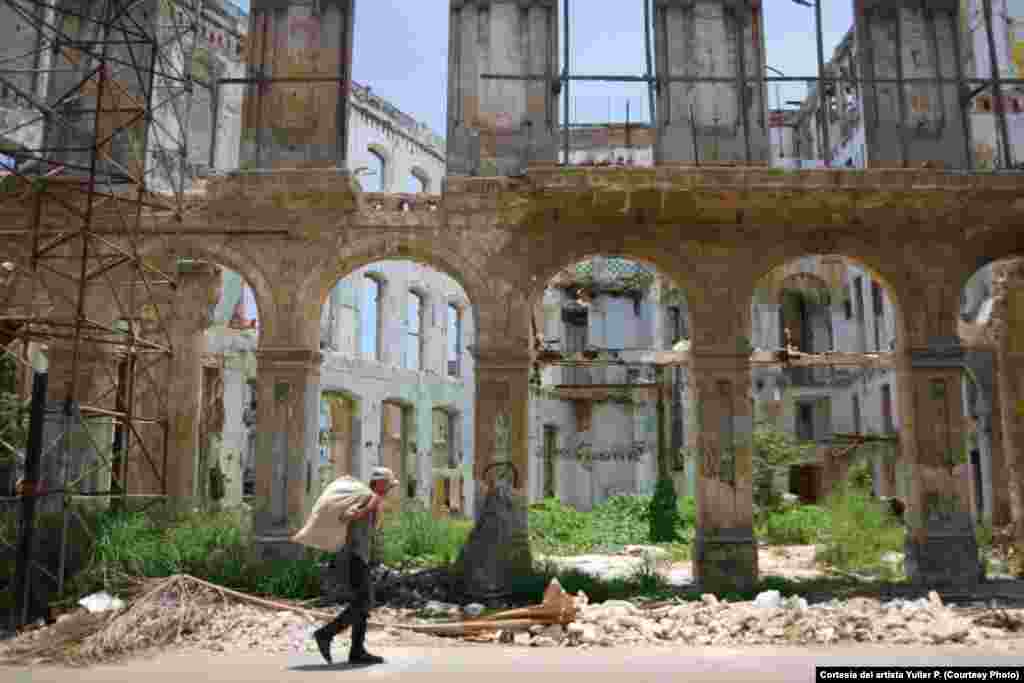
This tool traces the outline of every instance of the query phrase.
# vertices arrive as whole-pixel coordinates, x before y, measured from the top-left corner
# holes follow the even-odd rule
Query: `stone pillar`
[[[956,83],[906,83],[901,86],[894,83],[872,83],[870,79],[923,78],[937,77],[953,79],[960,76],[958,3],[953,0],[898,0],[890,2],[875,0],[856,0],[854,14],[858,39],[859,76],[865,80],[861,86],[868,163],[870,167],[895,167],[917,165],[923,162],[936,162],[947,168],[968,169],[967,126]]]
[[[206,346],[204,332],[208,325],[211,306],[216,303],[220,282],[220,268],[206,263],[191,262],[179,265],[177,288],[173,305],[173,317],[168,323],[168,334],[171,342],[172,356],[166,394],[168,425],[166,464],[166,494],[171,497],[176,505],[185,509],[196,501],[198,493],[199,432],[202,412],[202,390],[203,382],[202,355]]]
[[[244,103],[241,154],[242,169],[320,168],[345,169],[348,138],[348,94],[350,90],[354,0],[252,0],[248,52],[249,77],[320,79],[336,77],[340,80],[257,83],[247,86]]]
[[[879,455],[878,466],[878,473],[877,492],[879,497],[892,497],[897,495],[896,486],[896,466],[895,459],[888,454]]]
[[[112,409],[116,390],[110,387],[117,384],[116,358],[83,341],[79,349],[77,373],[73,371],[74,359],[73,349],[67,344],[49,346],[47,353],[48,366],[47,413],[41,459],[40,479],[48,491],[64,489],[65,480],[74,493],[106,491],[109,487],[109,467],[104,467],[104,459],[110,459],[111,420],[82,414],[82,406]],[[40,499],[40,513],[52,513],[62,510],[61,495],[53,495]],[[71,381],[76,373],[77,383]],[[70,407],[70,416],[65,412]]]
[[[906,575],[916,583],[931,587],[938,586],[974,587],[982,577],[969,499],[965,499],[962,483],[954,471],[958,457],[963,454],[966,445],[961,393],[964,353],[954,337],[947,341],[938,340],[925,348],[912,349],[899,360],[896,371],[899,412],[901,419],[901,456],[909,468],[911,479],[905,517],[907,528],[905,547]]]
[[[478,493],[474,514],[476,523],[455,564],[455,588],[471,598],[476,599],[507,594],[516,578],[533,570],[529,544],[527,511],[529,426],[528,411],[530,361],[525,346],[518,354],[513,349],[473,349],[476,360],[476,450],[474,460],[474,477]],[[513,487],[511,473],[505,468],[487,469],[492,463],[511,462],[519,473],[519,487]]]
[[[977,395],[973,406],[968,406],[968,410],[976,417],[977,447],[980,453],[982,502],[982,520],[1001,526],[1009,523],[1008,491],[1003,470],[1001,427],[998,416],[999,410],[998,387],[996,381],[995,353],[990,349],[972,348],[966,351],[965,361],[975,381]]]
[[[1018,557],[1024,557],[1020,552],[1024,547],[1024,451],[1024,259],[1018,259],[1001,268],[994,289],[995,304],[993,314],[997,337],[997,382],[999,401],[999,419],[1001,423],[1002,449],[1013,524],[1015,529],[1015,544]]]
[[[559,64],[558,4],[556,0],[451,0],[449,51],[447,165],[451,175],[512,175],[523,171],[530,162],[556,162],[559,153],[557,76]],[[486,73],[539,76],[528,80],[499,80],[481,78]]]
[[[244,423],[244,415],[246,408],[246,378],[244,361],[225,357],[224,386],[224,401],[223,456],[222,467],[227,476],[224,504],[228,506],[241,504],[243,492],[243,466],[247,444],[247,430]]]
[[[658,115],[655,157],[657,163],[686,162],[714,163],[725,162],[767,164],[769,160],[769,141],[766,124],[765,89],[763,82],[750,82],[743,86],[741,78],[762,78],[765,66],[761,3],[754,0],[654,0],[654,43],[656,71],[659,78]],[[736,82],[671,82],[666,78],[683,77],[734,78]]]
[[[691,385],[694,389],[697,428],[689,432],[689,442],[697,457],[697,482],[696,486],[697,524],[694,552],[694,574],[703,591],[718,593],[753,589],[758,573],[757,549],[753,529],[752,428],[749,356],[734,354],[698,354],[692,356]]]
[[[1012,523],[1009,469],[1007,463],[1007,449],[1003,437],[1003,402],[1000,392],[999,374],[1000,366],[996,362],[993,372],[991,392],[988,402],[982,402],[979,408],[979,420],[978,424],[979,446],[982,451],[982,461],[985,492],[991,512],[991,523],[998,528]],[[986,473],[986,462],[984,457],[986,446],[989,454]]]
[[[528,489],[529,424],[528,419],[530,358],[524,354],[475,349],[476,369],[476,424],[475,453],[473,474],[479,503],[484,498],[489,485],[495,481],[493,469],[485,482],[484,472],[494,462],[511,461],[520,475],[518,491],[525,496]]]
[[[312,482],[318,457],[320,375],[321,355],[317,350],[298,348],[275,348],[258,350],[257,447],[255,469],[254,535],[257,555],[263,558],[296,558],[303,552],[301,547],[288,540],[304,523],[307,510],[307,500],[313,493]]]

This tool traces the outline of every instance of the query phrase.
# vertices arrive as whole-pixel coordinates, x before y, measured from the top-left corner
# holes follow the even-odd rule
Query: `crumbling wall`
[[[659,115],[655,163],[673,162],[712,161],[766,163],[770,159],[764,82],[750,83],[741,89],[738,82],[669,82],[662,85],[657,105]],[[654,45],[657,72],[660,78],[683,76],[693,77],[758,78],[764,73],[764,41],[761,3],[747,0],[655,0]]]
[[[558,10],[556,0],[451,0],[450,41],[449,46],[448,175],[516,175],[530,162],[556,160],[558,105],[552,82],[558,70]],[[546,79],[512,80],[483,79],[485,73],[512,75],[543,75]]]
[[[935,162],[948,168],[968,168],[965,112],[961,109],[957,84],[918,83],[867,83],[863,89],[864,119],[868,158],[870,166],[897,166],[907,163]],[[857,0],[855,7],[855,15],[860,75],[865,79],[930,78],[936,77],[954,79],[958,76],[959,8],[956,0],[900,0],[883,2],[879,0]]]

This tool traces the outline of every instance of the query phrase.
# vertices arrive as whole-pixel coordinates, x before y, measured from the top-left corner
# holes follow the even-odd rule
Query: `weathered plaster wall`
[[[414,192],[415,184],[411,182],[412,176],[426,182],[426,192],[439,195],[445,173],[445,156],[444,141],[422,124],[397,109],[386,100],[372,92],[371,88],[353,84],[349,113],[349,127],[348,166],[357,176],[365,191],[402,192]],[[377,176],[363,176],[358,174],[357,169],[375,170],[378,164],[371,154],[371,149],[385,160],[385,172],[382,184]]]
[[[967,167],[964,115],[960,107],[956,84],[904,83],[901,93],[898,85],[881,83],[870,86],[864,100],[864,118],[866,125],[867,156],[872,164],[892,165],[896,163],[932,161],[944,164],[951,168]],[[956,3],[932,1],[925,5],[902,3],[895,5],[861,1],[855,14],[859,44],[859,71],[867,78],[922,78],[939,76],[952,79],[957,77],[957,33],[959,29]]]
[[[540,80],[497,80],[480,78],[485,73],[512,75],[540,75],[554,78],[558,67],[558,5],[552,0],[497,0],[486,2],[475,0],[450,0],[448,100],[448,170],[455,174],[504,175],[520,172],[530,162],[555,161],[558,152],[555,131],[558,114],[558,100],[550,84]]]
[[[753,84],[744,91],[729,82],[672,83],[663,86],[658,99],[659,127],[655,158],[662,162],[705,161],[739,161],[749,159],[753,162],[767,163],[769,159],[765,88],[763,83]],[[764,42],[761,4],[745,2],[658,0],[654,4],[654,48],[657,73],[663,77],[683,76],[698,77],[759,77],[764,71]],[[690,124],[692,114],[696,129]]]
[[[325,361],[321,377],[321,391],[343,391],[357,400],[361,411],[361,447],[356,459],[361,475],[380,462],[381,401],[400,401],[413,407],[414,428],[410,439],[416,443],[417,496],[429,501],[434,478],[431,457],[433,410],[442,407],[456,412],[461,422],[461,442],[457,445],[461,456],[467,505],[471,500],[471,479],[474,432],[474,361],[468,349],[473,342],[475,325],[469,301],[463,289],[452,278],[420,263],[409,261],[380,261],[356,270],[338,283],[323,308],[321,324]],[[377,360],[361,348],[368,283],[367,274],[375,275],[383,284],[379,323],[381,359]],[[408,343],[408,293],[411,288],[424,295],[422,309],[422,357],[419,371],[404,368],[403,351]],[[458,377],[448,376],[448,303],[457,304],[462,310],[462,335]]]

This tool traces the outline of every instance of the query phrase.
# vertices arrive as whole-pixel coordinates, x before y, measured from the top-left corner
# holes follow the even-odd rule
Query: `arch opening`
[[[330,432],[340,431],[338,418],[355,437],[350,439],[349,471],[334,471],[362,476],[378,464],[392,469],[402,484],[392,506],[422,506],[437,515],[463,515],[471,508],[475,386],[474,358],[469,352],[474,339],[476,320],[473,303],[458,280],[418,260],[386,259],[371,261],[348,270],[328,287],[321,311],[319,334],[323,363],[321,371],[322,399],[336,392],[359,399],[349,413],[332,412]]]
[[[751,361],[751,400],[753,417],[753,472],[754,502],[762,521],[788,499],[801,505],[821,505],[846,483],[860,494],[880,499],[906,499],[910,492],[910,469],[899,458],[900,415],[894,353],[901,342],[902,321],[896,294],[877,272],[858,259],[839,254],[813,254],[789,260],[772,268],[756,282],[750,301],[750,340],[754,350]],[[889,541],[902,543],[902,534],[894,531]],[[902,547],[888,549],[902,553]]]
[[[965,370],[963,379],[966,454],[960,466],[962,494],[976,524],[1004,528],[1013,522],[1010,495],[1007,484],[1015,475],[1015,465],[1011,453],[1020,446],[1021,423],[1024,419],[1019,409],[1021,397],[1020,387],[1013,380],[1022,370],[1014,352],[1024,350],[1024,274],[1024,258],[1012,256],[987,261],[967,277],[959,293],[958,337],[965,350]],[[989,570],[1004,571],[1008,560],[1004,549],[995,548],[988,558]]]
[[[624,256],[598,254],[562,266],[542,284],[536,282],[530,308],[534,364],[530,382],[529,431],[529,496],[533,501],[551,496],[586,511],[618,495],[651,495],[659,474],[659,451],[666,460],[664,467],[676,481],[676,493],[693,495],[694,484],[688,477],[680,455],[685,439],[687,392],[685,364],[692,332],[692,320],[685,290],[649,263]]]

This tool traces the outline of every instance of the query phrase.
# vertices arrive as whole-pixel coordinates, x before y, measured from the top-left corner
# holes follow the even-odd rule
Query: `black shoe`
[[[331,648],[332,636],[316,631],[313,635],[321,654],[327,663],[332,665]]]
[[[381,664],[385,661],[382,657],[371,654],[369,652],[363,651],[364,652],[350,654],[349,661],[350,664],[365,665],[370,665]]]

